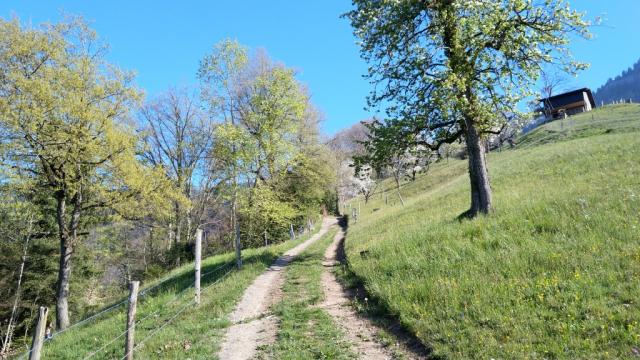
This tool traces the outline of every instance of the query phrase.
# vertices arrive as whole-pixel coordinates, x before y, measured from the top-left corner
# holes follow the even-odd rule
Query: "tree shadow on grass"
[[[163,295],[178,295],[194,287],[195,275],[195,269],[182,271],[178,274],[169,277],[156,283],[145,287],[140,290],[138,296],[139,301],[143,303],[147,299]],[[230,271],[235,271],[235,259],[226,261],[222,260],[204,265],[201,269],[201,288],[205,288],[209,285],[219,280],[223,277]],[[128,296],[122,296],[103,307],[99,310],[85,316],[75,324],[88,323],[93,319],[99,321],[112,315],[112,310],[122,311],[127,305]],[[243,257],[243,264],[248,265],[259,263],[266,268],[273,264],[279,256],[270,252],[261,253]]]
[[[336,259],[340,262],[341,266],[335,273],[339,281],[349,292],[350,297],[353,299],[354,306],[359,314],[367,318],[393,336],[397,342],[401,343],[411,354],[419,358],[441,360],[445,358],[435,355],[432,348],[424,344],[402,324],[397,315],[392,313],[390,309],[383,300],[367,292],[365,286],[363,279],[360,278],[350,269],[344,246],[345,240],[348,235],[348,216],[341,217],[339,223],[345,235],[339,241],[336,254]],[[365,251],[359,255],[365,257],[369,254]]]
[[[195,274],[195,270],[189,270],[151,286],[149,288],[141,290],[140,294],[155,296],[162,293],[180,293],[194,286]],[[228,261],[220,261],[208,264],[201,268],[201,287],[203,288],[212,283],[217,281],[227,274],[230,270],[234,272],[235,264],[235,259]],[[243,257],[243,265],[250,265],[258,263],[263,265],[267,268],[275,262],[279,256],[270,252],[266,252],[258,254]]]

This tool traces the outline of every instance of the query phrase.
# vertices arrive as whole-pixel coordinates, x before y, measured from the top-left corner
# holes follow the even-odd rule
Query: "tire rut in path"
[[[345,262],[344,245],[345,232],[342,226],[325,252],[323,264],[325,268],[321,276],[321,282],[325,297],[323,302],[318,306],[330,314],[336,323],[343,331],[347,339],[352,345],[359,358],[368,360],[389,359],[397,358],[399,352],[402,359],[424,359],[428,353],[424,348],[396,325],[391,329],[387,328],[387,332],[392,332],[397,342],[393,349],[380,343],[377,334],[381,329],[369,319],[357,313],[351,305],[351,300],[356,297],[356,292],[345,288],[337,279],[331,268]]]
[[[218,354],[220,360],[243,360],[253,358],[257,353],[257,347],[274,342],[278,325],[276,317],[268,314],[269,308],[278,301],[281,296],[281,288],[284,280],[282,270],[311,244],[321,238],[333,225],[337,224],[337,219],[326,217],[323,221],[320,231],[307,240],[286,252],[280,257],[246,289],[241,299],[229,317],[232,324],[227,330],[221,349]]]

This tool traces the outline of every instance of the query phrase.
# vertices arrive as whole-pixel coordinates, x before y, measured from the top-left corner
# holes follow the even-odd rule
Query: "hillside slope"
[[[248,286],[275,261],[278,256],[309,238],[309,233],[294,240],[266,247],[243,250],[243,267],[239,270],[235,269],[234,253],[229,253],[210,257],[202,260],[201,305],[195,306],[193,289],[194,275],[193,264],[187,264],[173,271],[162,279],[142,286],[139,292],[136,321],[134,359],[206,359],[215,358],[224,336],[225,329],[231,325],[227,317]],[[76,324],[65,331],[53,334],[53,338],[44,344],[42,358],[47,359],[120,359],[124,356],[125,327],[127,315],[126,298],[96,315]],[[27,352],[14,354],[13,358],[24,359]],[[313,234],[321,227],[319,221]]]
[[[465,160],[437,164],[415,182],[404,185],[405,208],[393,200],[386,206],[382,192],[367,204],[360,200],[362,208],[360,220],[349,228],[346,244],[350,268],[363,282],[370,293],[438,356],[449,358],[514,358],[549,359],[630,358],[640,345],[640,280],[640,162],[640,105],[620,105],[573,117],[568,121],[548,124],[520,139],[517,149],[487,155],[496,209],[494,214],[471,221],[457,221],[456,217],[468,208],[469,187]],[[389,199],[395,199],[395,190],[388,184]]]

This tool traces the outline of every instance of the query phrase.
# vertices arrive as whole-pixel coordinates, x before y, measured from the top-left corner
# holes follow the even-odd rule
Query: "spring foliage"
[[[566,0],[551,0],[543,2],[520,0],[491,1],[487,0],[467,1],[453,0],[405,1],[376,1],[354,0],[355,9],[345,14],[349,19],[360,42],[362,57],[370,63],[368,78],[377,86],[369,98],[369,105],[386,107],[388,121],[372,123],[370,148],[375,157],[393,157],[388,149],[421,145],[435,150],[445,143],[451,143],[462,137],[467,141],[472,197],[472,206],[467,215],[473,216],[478,212],[488,212],[491,208],[491,195],[481,139],[485,134],[499,130],[509,115],[516,111],[518,103],[531,94],[530,85],[535,82],[545,64],[560,64],[566,72],[574,73],[585,68],[585,64],[574,61],[567,48],[572,34],[588,37],[588,22],[583,19],[583,14],[571,9]]]

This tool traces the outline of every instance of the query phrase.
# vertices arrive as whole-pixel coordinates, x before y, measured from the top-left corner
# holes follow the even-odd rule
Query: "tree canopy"
[[[9,21],[0,20],[0,115],[0,126],[4,135],[0,154],[7,175],[33,192],[41,191],[49,195],[56,202],[56,221],[61,250],[58,280],[56,313],[58,328],[69,326],[68,302],[71,259],[81,231],[83,215],[101,209],[108,209],[124,217],[140,216],[143,209],[163,212],[161,193],[171,196],[171,187],[159,170],[145,166],[137,160],[138,143],[133,127],[127,124],[129,109],[137,104],[141,95],[132,85],[132,74],[120,71],[104,61],[105,48],[98,42],[94,33],[79,19],[73,19],[68,22],[46,26],[42,29],[23,28],[17,20]]]
[[[376,122],[371,126],[373,152],[385,152],[391,142],[406,147],[421,145],[434,149],[463,137],[467,145],[472,196],[468,216],[490,212],[492,205],[491,195],[482,139],[485,134],[499,131],[509,115],[517,111],[518,103],[532,94],[531,86],[537,79],[544,64],[552,63],[562,65],[565,71],[572,73],[584,69],[587,65],[573,60],[567,48],[572,34],[588,37],[588,22],[583,19],[583,14],[571,9],[566,0],[531,1],[521,0],[489,1],[436,0],[422,1],[378,1],[354,0],[355,9],[345,14],[349,19],[360,42],[362,57],[370,63],[368,77],[375,86],[369,98],[369,105],[385,107],[388,119],[383,122]]]

